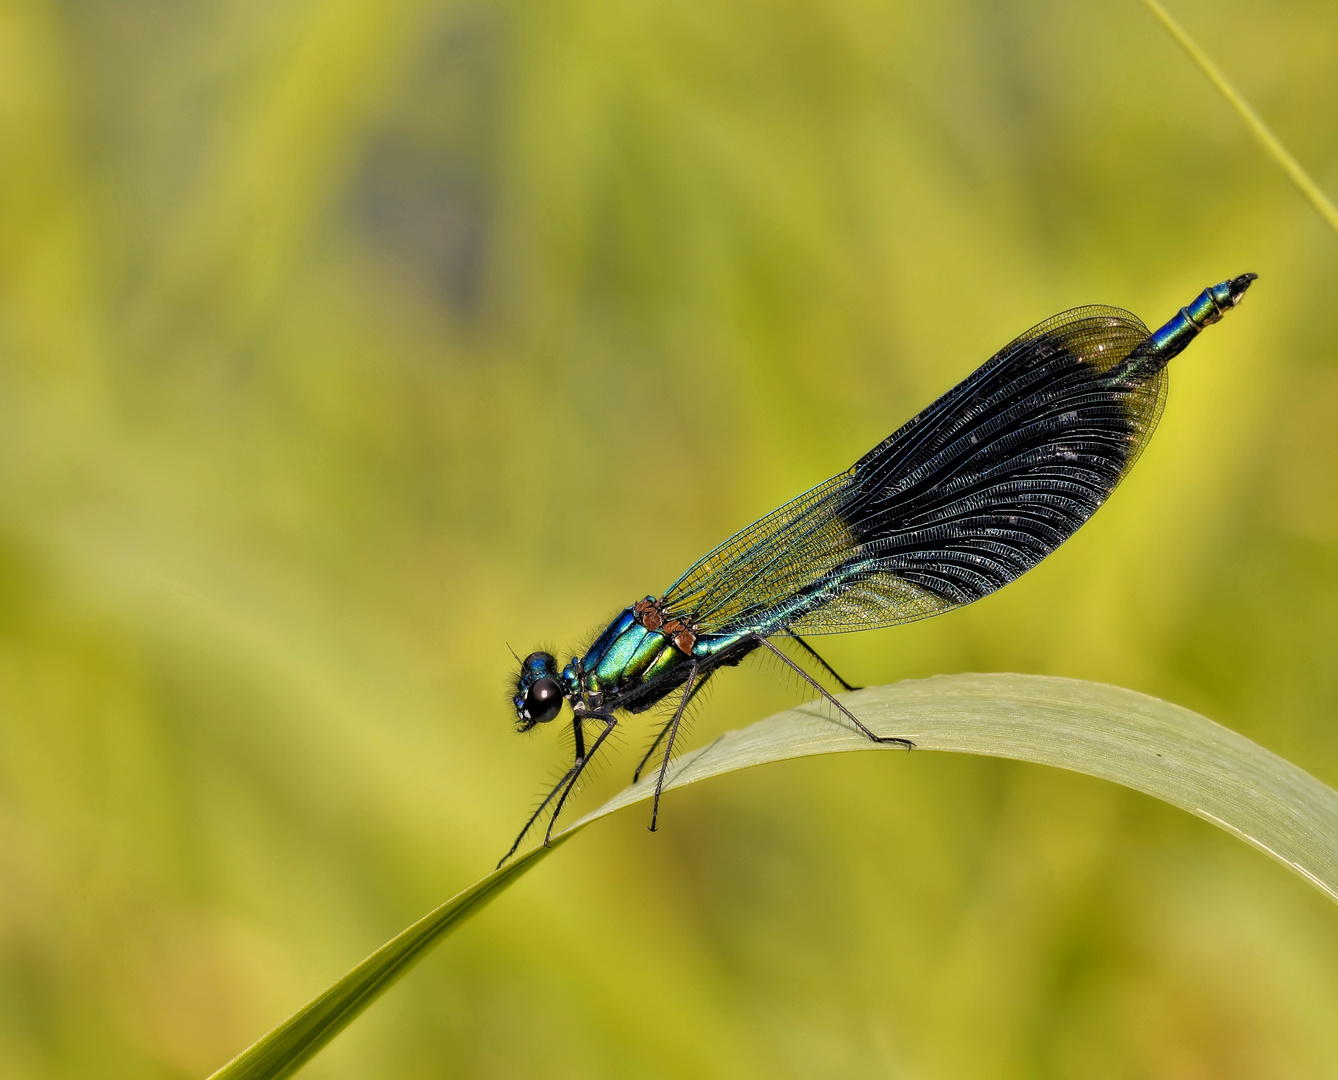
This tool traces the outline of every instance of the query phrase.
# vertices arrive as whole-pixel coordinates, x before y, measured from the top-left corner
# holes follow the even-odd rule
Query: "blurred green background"
[[[1124,684],[1198,709],[1338,784],[1338,322],[1338,243],[1139,3],[788,0],[711,4],[361,0],[8,0],[0,5],[0,1075],[26,1077],[203,1077],[423,912],[489,869],[570,750],[552,729],[517,738],[506,690],[513,648],[570,651],[628,601],[659,590],[734,529],[842,468],[1029,324],[1081,302],[1125,305],[1156,326],[1206,285],[1249,269],[1262,275],[1242,309],[1176,361],[1162,430],[1111,505],[1043,567],[981,604],[921,625],[825,640],[835,666],[863,684],[963,670],[1042,672]],[[641,807],[582,836],[466,926],[307,1068],[316,1077],[1313,1077],[1338,1073],[1338,910],[1303,882],[1207,823],[1089,778],[983,758],[873,754],[777,765],[670,796],[655,837]],[[1176,11],[1329,192],[1338,192],[1338,6],[1177,0]],[[753,663],[721,679],[687,746],[794,703],[780,671]],[[637,721],[581,801],[622,786],[651,726]]]

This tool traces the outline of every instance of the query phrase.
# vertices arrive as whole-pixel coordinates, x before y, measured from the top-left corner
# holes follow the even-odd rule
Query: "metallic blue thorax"
[[[652,596],[624,610],[609,625],[583,655],[567,664],[562,673],[563,690],[570,698],[599,693],[605,698],[632,695],[640,688],[660,680],[686,665],[690,659],[700,660],[717,655],[727,647],[737,644],[743,635],[697,635],[683,632],[682,623],[664,622]]]
[[[638,619],[634,609],[630,607],[620,613],[600,635],[583,656],[567,665],[563,672],[564,691],[569,695],[585,693],[615,694],[627,691],[661,675],[686,662],[689,658],[661,631],[647,629]]]

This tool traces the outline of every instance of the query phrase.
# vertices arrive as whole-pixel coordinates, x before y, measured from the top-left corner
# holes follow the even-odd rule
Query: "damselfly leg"
[[[776,646],[764,638],[758,638],[759,642],[778,657],[829,702],[861,732],[871,740],[877,743],[901,745],[907,749],[913,749],[915,745],[912,740],[903,737],[881,736],[876,734],[864,724],[848,709],[799,665]]]
[[[854,691],[863,688],[851,684],[844,680],[824,658],[803,638],[797,634],[791,634],[792,639],[811,656],[816,660],[819,665],[839,683],[845,691]]]
[[[632,778],[632,783],[637,783],[645,767],[675,723],[675,714],[666,719],[634,771]],[[686,703],[688,705],[705,686],[710,673],[697,680],[691,694]]]
[[[688,669],[688,674],[680,700],[668,728],[668,736],[662,763],[656,784],[650,828],[653,833],[657,827],[658,807],[674,744],[683,714],[694,692],[694,685],[696,681],[697,669],[695,665]]]
[[[531,815],[509,849],[497,864],[499,869],[516,851],[528,833],[556,797],[557,801],[544,836],[544,846],[549,844],[554,826],[569,795],[586,766],[618,722],[612,717],[597,714],[573,717],[573,732],[575,743],[575,761]],[[585,749],[583,722],[593,720],[600,721],[605,725],[604,729],[597,737],[587,753]]]
[[[605,727],[596,738],[590,748],[589,753],[580,758],[573,767],[574,773],[560,797],[550,820],[545,834],[544,846],[549,844],[554,826],[566,802],[584,769],[598,751],[603,742],[617,725],[617,720],[611,716],[595,714],[586,718],[603,722]]]

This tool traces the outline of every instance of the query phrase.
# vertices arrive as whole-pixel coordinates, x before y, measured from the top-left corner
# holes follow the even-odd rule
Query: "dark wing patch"
[[[980,598],[1024,573],[1055,549],[1094,513],[1139,456],[1158,420],[1167,388],[1164,369],[1138,363],[1134,351],[1150,337],[1142,322],[1121,308],[1085,307],[1059,314],[1025,333],[858,461],[855,466],[755,522],[700,560],[663,597],[669,610],[693,620],[702,633],[835,633],[913,621]]]

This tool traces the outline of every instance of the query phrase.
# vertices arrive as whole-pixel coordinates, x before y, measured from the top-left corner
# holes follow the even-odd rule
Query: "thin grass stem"
[[[1338,232],[1338,210],[1321,189],[1244,98],[1239,94],[1216,64],[1171,14],[1156,0],[1141,0],[1144,4],[1201,70],[1219,92],[1234,108],[1269,155],[1281,168],[1329,226]]]

